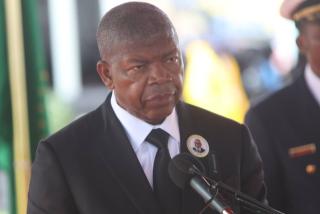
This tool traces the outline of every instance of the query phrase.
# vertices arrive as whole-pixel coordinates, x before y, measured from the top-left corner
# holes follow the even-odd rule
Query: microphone
[[[213,188],[210,184],[204,177],[205,172],[205,168],[202,163],[191,155],[187,153],[181,153],[173,158],[170,162],[168,167],[169,175],[172,181],[179,187],[183,189],[189,185],[202,197],[207,205],[214,210],[221,214],[232,214],[234,213],[231,208],[221,201],[221,196],[216,189],[213,195],[212,190]]]

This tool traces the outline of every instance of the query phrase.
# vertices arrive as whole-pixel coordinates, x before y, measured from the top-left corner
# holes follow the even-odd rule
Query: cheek
[[[310,48],[310,50],[308,54],[309,55],[308,58],[309,63],[310,63],[317,67],[318,70],[320,67],[320,44],[317,44]]]
[[[122,103],[128,110],[131,109],[137,109],[141,108],[141,98],[143,95],[143,85],[135,82],[125,81],[120,84],[119,87],[120,91],[121,89],[121,99]]]
[[[183,78],[182,71],[180,74],[174,77],[174,83],[176,86],[179,91],[180,89],[180,93],[181,93],[183,84]]]

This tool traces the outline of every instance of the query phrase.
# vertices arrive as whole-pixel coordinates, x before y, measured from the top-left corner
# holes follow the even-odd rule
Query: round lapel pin
[[[201,158],[205,157],[208,155],[209,151],[209,145],[206,139],[199,135],[192,135],[188,137],[187,142],[187,147],[190,153],[195,156]]]

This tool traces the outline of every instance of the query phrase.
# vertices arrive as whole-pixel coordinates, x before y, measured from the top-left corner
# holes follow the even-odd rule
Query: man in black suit
[[[320,0],[293,1],[289,0],[284,2],[281,10],[284,17],[292,19],[295,23],[299,32],[297,39],[297,44],[301,54],[305,57],[307,64],[299,71],[300,75],[292,84],[284,88],[250,109],[246,116],[246,123],[249,127],[256,142],[264,163],[265,178],[268,189],[267,193],[269,204],[275,208],[291,214],[302,214],[306,213],[311,214],[319,213],[320,199],[320,170],[319,165],[320,147]]]
[[[182,190],[177,189],[168,181],[158,189],[158,185],[168,178],[167,168],[160,173],[155,173],[160,167],[159,154],[169,153],[171,157],[183,152],[191,153],[203,163],[209,176],[213,179],[221,181],[261,201],[265,201],[265,190],[261,160],[245,126],[180,101],[183,75],[183,64],[176,31],[167,16],[159,9],[152,5],[145,3],[130,2],[118,6],[109,11],[101,20],[97,33],[97,40],[101,58],[97,65],[97,71],[105,86],[112,91],[101,106],[39,143],[35,160],[33,166],[28,201],[28,214],[48,213],[63,214],[89,213],[96,214],[118,213],[147,214],[181,213],[186,214],[197,214],[205,205],[201,197],[189,187]],[[149,133],[155,129],[167,137],[165,148],[154,146]],[[235,210],[239,210],[239,205],[226,194],[225,199]],[[159,194],[162,190],[173,192],[163,197]],[[203,148],[198,151],[193,151],[196,141],[198,147]],[[171,202],[173,208],[168,210],[166,204]]]

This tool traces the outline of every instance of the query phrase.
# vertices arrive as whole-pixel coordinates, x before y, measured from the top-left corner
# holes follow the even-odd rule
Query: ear
[[[115,89],[114,88],[112,77],[110,73],[110,71],[107,62],[100,60],[97,62],[96,69],[101,79],[105,86],[111,90]]]
[[[304,54],[306,53],[307,47],[306,40],[304,35],[300,33],[296,40],[296,43],[301,53]]]

